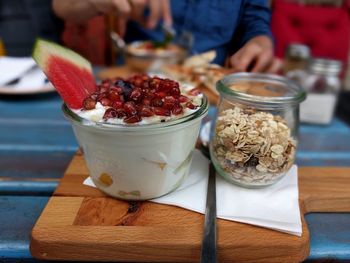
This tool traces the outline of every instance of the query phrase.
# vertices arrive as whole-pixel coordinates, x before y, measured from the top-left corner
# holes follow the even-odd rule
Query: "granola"
[[[274,116],[273,114],[248,108],[244,109],[236,106],[234,108],[225,110],[221,113],[217,120],[215,132],[211,146],[214,159],[220,166],[233,180],[245,185],[264,185],[271,184],[286,173],[294,162],[296,146],[296,142],[291,135],[290,130],[285,121],[281,116]]]

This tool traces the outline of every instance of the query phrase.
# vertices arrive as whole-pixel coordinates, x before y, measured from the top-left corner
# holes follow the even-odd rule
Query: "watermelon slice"
[[[90,94],[96,90],[96,86],[92,71],[91,63],[80,55],[71,50],[49,41],[38,39],[36,42],[33,53],[33,57],[37,64],[43,71],[56,89],[67,106],[73,109],[78,109],[82,107],[83,100]]]

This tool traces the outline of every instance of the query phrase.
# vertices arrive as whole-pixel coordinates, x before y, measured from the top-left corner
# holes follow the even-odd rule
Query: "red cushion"
[[[281,0],[275,0],[273,6],[272,20],[271,23],[276,45],[275,51],[277,56],[283,57],[286,49],[290,43],[295,42],[306,44],[311,48],[312,56],[319,57],[326,57],[341,60],[346,64],[348,56],[350,33],[350,22],[346,7],[313,6],[300,4]]]

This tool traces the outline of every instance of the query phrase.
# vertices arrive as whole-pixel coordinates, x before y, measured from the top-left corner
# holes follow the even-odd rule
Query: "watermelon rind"
[[[35,43],[33,53],[33,57],[37,64],[42,68],[44,72],[47,67],[47,62],[49,61],[49,57],[53,56],[57,56],[66,60],[81,68],[83,68],[92,73],[92,66],[90,62],[86,59],[73,51],[67,48],[61,46],[53,42],[45,40],[38,38]]]

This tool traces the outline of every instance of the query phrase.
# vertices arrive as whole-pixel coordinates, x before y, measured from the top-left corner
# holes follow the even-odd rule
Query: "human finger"
[[[172,20],[171,9],[169,0],[162,0],[161,14],[162,20],[163,18],[163,23],[168,26],[171,26],[173,21]]]
[[[150,0],[149,2],[150,14],[146,23],[146,27],[150,29],[154,29],[158,23],[158,22],[160,18],[161,9],[161,5],[160,1],[156,0]]]
[[[269,65],[272,61],[273,60],[273,56],[271,51],[262,49],[258,55],[256,56],[255,63],[253,67],[252,72],[263,72]]]
[[[259,53],[259,49],[255,48],[253,45],[249,45],[249,44],[245,46],[235,54],[231,57],[230,61],[233,68],[240,71],[246,71],[251,63],[253,62],[256,57]]]
[[[283,67],[283,61],[281,59],[277,58],[273,58],[272,62],[269,66],[266,71],[266,73],[270,73],[275,74],[280,73]]]

